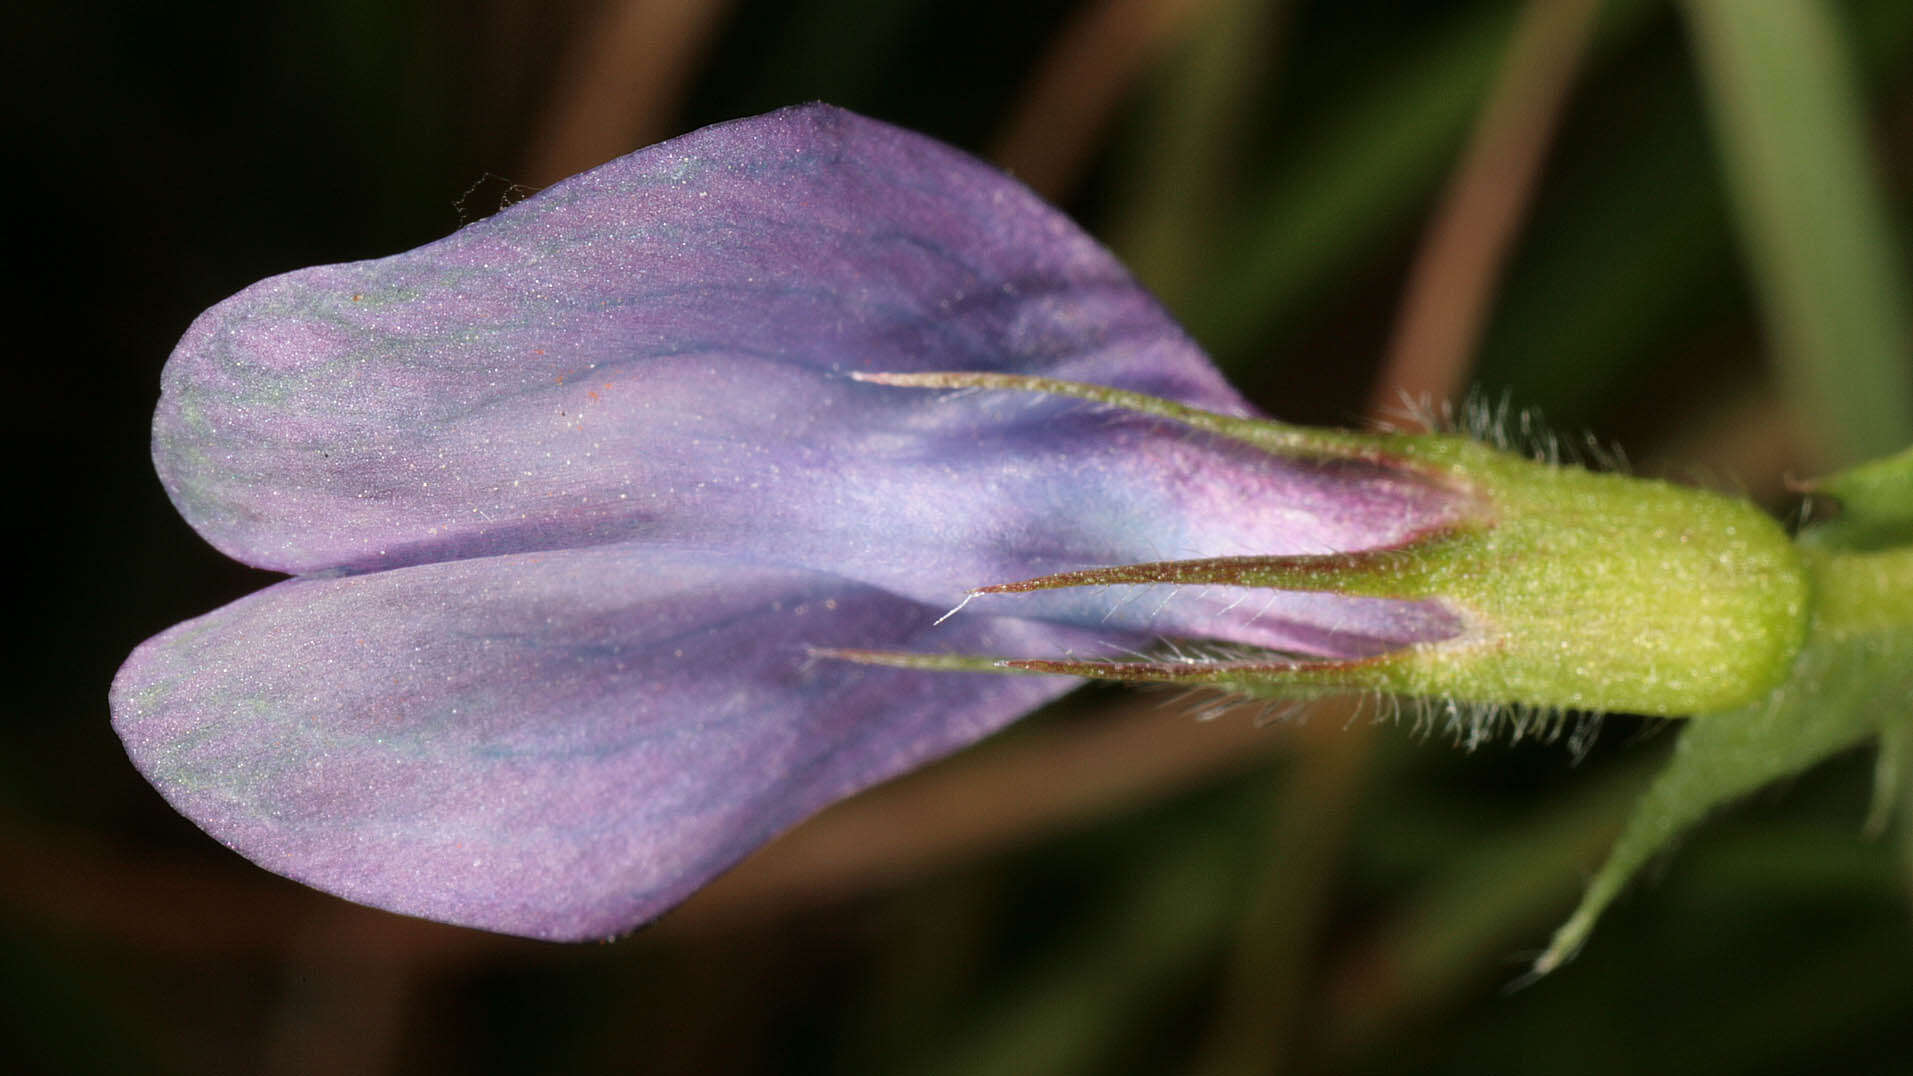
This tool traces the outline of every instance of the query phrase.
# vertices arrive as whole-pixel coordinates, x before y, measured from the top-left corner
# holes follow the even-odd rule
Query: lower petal
[[[463,560],[342,578],[289,580],[162,634],[140,647],[117,675],[112,696],[115,725],[135,763],[178,809],[241,854],[274,871],[359,902],[438,920],[557,940],[611,936],[657,915],[772,836],[828,803],[981,738],[1075,683],[1058,677],[946,675],[810,659],[811,648],[875,646],[1039,656],[1098,647],[1090,633],[1017,619],[966,616],[934,627],[939,610],[834,577],[679,550],[610,548]]]

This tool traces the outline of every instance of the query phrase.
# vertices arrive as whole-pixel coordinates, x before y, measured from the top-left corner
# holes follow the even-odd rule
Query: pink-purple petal
[[[168,362],[154,445],[161,476],[188,519],[219,547],[252,564],[297,573],[342,566],[365,568],[630,538],[759,482],[787,499],[802,495],[790,479],[889,436],[907,441],[938,422],[929,398],[851,383],[849,371],[959,368],[1025,371],[1106,382],[1238,413],[1245,407],[1174,324],[1101,247],[1008,176],[935,141],[825,106],[807,106],[704,129],[568,180],[440,241],[391,258],[303,270],[263,281],[201,315]]]
[[[932,628],[937,611],[843,580],[696,552],[610,547],[463,560],[356,576],[286,581],[144,643],[113,686],[114,722],[136,764],[178,809],[226,844],[269,869],[360,902],[439,920],[554,940],[610,936],[655,916],[770,837],[826,804],[975,740],[1073,685],[1067,678],[921,673],[809,658],[809,647],[899,647],[1014,654],[1097,647],[1089,636],[1013,619],[967,617]]]

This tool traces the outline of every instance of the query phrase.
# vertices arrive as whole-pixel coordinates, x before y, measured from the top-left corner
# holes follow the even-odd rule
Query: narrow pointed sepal
[[[833,660],[880,667],[945,672],[1011,672],[1012,661],[999,657],[954,653],[924,653],[873,648],[817,647],[808,651],[813,660]]]
[[[1127,411],[1171,419],[1186,426],[1252,443],[1278,453],[1307,457],[1355,459],[1382,461],[1391,458],[1393,437],[1337,430],[1294,426],[1272,421],[1223,414],[1119,388],[1030,375],[985,371],[946,370],[922,372],[878,371],[853,371],[850,377],[859,381],[896,387],[963,390],[1008,390],[1080,399]]]
[[[1165,561],[1056,573],[1020,581],[980,586],[971,592],[976,595],[1028,593],[1034,591],[1085,586],[1169,584],[1182,585],[1208,584],[1312,592],[1327,592],[1372,597],[1415,599],[1430,596],[1427,581],[1416,570],[1419,559],[1415,552],[1393,548],[1318,555],[1221,557],[1179,561]]]
[[[1173,656],[1163,660],[1105,661],[1066,659],[1026,659],[1003,662],[1006,668],[1028,673],[1073,675],[1113,681],[1211,686],[1255,697],[1304,697],[1350,690],[1400,691],[1399,680],[1410,663],[1404,650],[1375,657],[1356,659],[1298,659],[1281,657]]]
[[[1403,676],[1413,674],[1406,650],[1373,657],[1348,659],[1305,659],[1274,654],[1233,656],[1208,653],[1172,653],[1159,657],[1128,660],[1112,660],[1076,657],[1038,658],[835,648],[813,651],[813,656],[886,667],[933,671],[957,671],[1069,676],[1124,683],[1204,686],[1255,697],[1301,698],[1349,690],[1401,691]]]

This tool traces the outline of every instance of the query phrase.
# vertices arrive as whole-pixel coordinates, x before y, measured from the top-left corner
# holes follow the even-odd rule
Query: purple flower
[[[982,370],[1098,384],[1240,417],[1250,411],[1108,253],[1011,179],[936,142],[824,106],[808,106],[705,129],[585,173],[438,242],[395,257],[302,270],[255,284],[197,319],[167,364],[153,442],[160,477],[186,519],[228,555],[296,577],[156,636],[129,658],[111,692],[115,723],[136,765],[182,813],[259,865],[367,905],[553,940],[606,937],[657,915],[767,839],[828,803],[983,737],[1076,683],[1060,676],[984,676],[857,663],[818,655],[874,650],[1064,658],[1132,653],[1166,638],[1333,659],[1360,659],[1455,635],[1457,617],[1434,602],[1165,583],[988,594],[941,622],[977,588],[1054,573],[1170,559],[1338,554],[1398,546],[1457,523],[1469,507],[1453,486],[1383,461],[1273,451],[1160,415],[1050,395],[894,387],[853,375]]]

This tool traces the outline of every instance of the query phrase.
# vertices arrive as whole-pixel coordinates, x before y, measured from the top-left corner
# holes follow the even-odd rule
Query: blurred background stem
[[[1221,0],[1090,0],[1073,11],[1037,66],[990,153],[991,158],[1044,197],[1061,202],[1073,195],[1138,80],[1158,65],[1164,54],[1184,41],[1192,24],[1204,21]]]
[[[1529,0],[1518,23],[1503,66],[1411,268],[1407,288],[1378,384],[1375,405],[1384,409],[1407,402],[1439,409],[1456,403],[1466,381],[1511,246],[1521,226],[1568,93],[1585,51],[1600,0]]]
[[[1141,106],[1149,136],[1134,153],[1118,185],[1121,201],[1108,242],[1173,311],[1200,305],[1196,292],[1213,281],[1214,259],[1229,223],[1223,209],[1241,179],[1241,149],[1265,117],[1269,102],[1258,95],[1277,61],[1286,0],[1210,0],[1175,56],[1154,73],[1155,86]]]

